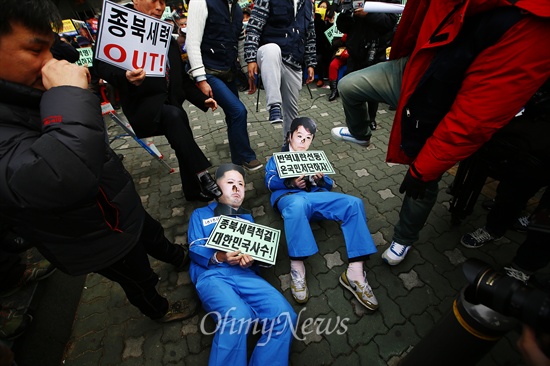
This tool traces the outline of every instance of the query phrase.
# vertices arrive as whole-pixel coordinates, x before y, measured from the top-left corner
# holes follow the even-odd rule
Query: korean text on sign
[[[131,70],[141,68],[145,70],[147,76],[164,76],[166,71],[166,58],[172,30],[172,25],[134,10],[109,1],[104,1],[102,19],[96,49],[96,58],[107,63],[114,65],[126,70]]]
[[[312,175],[317,173],[334,174],[335,172],[323,151],[301,151],[297,152],[283,152],[273,153],[279,175],[282,179],[294,177],[298,177],[302,175]]]
[[[206,246],[219,250],[227,252],[231,252],[239,250],[243,253],[247,254],[256,260],[273,265],[275,264],[280,236],[280,230],[275,229],[243,220],[222,215],[207,241]]]

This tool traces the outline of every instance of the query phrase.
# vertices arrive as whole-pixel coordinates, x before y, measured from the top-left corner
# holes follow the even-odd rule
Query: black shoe
[[[159,322],[163,323],[181,320],[187,319],[191,317],[196,313],[199,308],[198,302],[193,299],[183,299],[171,303],[167,312],[164,316],[156,320]]]
[[[199,177],[199,180],[201,188],[202,193],[206,196],[210,196],[212,199],[220,197],[222,193],[218,185],[217,184],[208,172],[206,172],[206,173]]]
[[[371,120],[373,121],[370,121],[370,129],[372,130],[376,130],[377,128],[377,122],[375,120]]]

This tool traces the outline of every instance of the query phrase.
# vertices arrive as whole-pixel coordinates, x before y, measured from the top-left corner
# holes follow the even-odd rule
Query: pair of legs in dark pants
[[[162,107],[158,131],[155,135],[165,135],[172,148],[175,152],[179,166],[183,192],[186,199],[194,199],[201,193],[201,187],[196,173],[198,173],[208,169],[211,165],[207,158],[195,142],[186,112],[180,107],[166,104]],[[140,137],[149,137],[147,136],[137,136]]]
[[[513,264],[525,271],[534,272],[546,266],[550,261],[550,233],[531,229],[528,228],[527,238],[518,249],[513,260]],[[534,214],[535,218],[540,211],[547,213],[550,208],[550,193],[547,187]]]
[[[533,165],[523,161],[518,161],[513,163],[507,169],[500,181],[496,191],[495,202],[495,206],[489,213],[487,217],[486,229],[495,237],[500,237],[504,235],[506,231],[513,223],[517,219],[528,200],[536,194],[541,188],[550,184],[550,174],[544,172],[549,168],[545,165]]]
[[[168,300],[158,293],[155,286],[158,282],[158,276],[152,269],[149,262],[148,255],[167,263],[178,265],[183,262],[184,254],[183,248],[170,242],[164,235],[164,230],[159,223],[146,212],[141,236],[132,250],[124,257],[117,262],[106,268],[95,272],[117,283],[122,287],[130,303],[137,307],[145,315],[153,319],[161,318],[167,313],[169,306]]]

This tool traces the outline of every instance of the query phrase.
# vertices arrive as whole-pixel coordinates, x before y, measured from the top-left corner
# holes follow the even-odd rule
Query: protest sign
[[[167,54],[172,31],[172,25],[134,10],[106,0],[103,5],[102,19],[96,49],[96,58],[100,60],[126,70],[131,70],[141,68],[145,71],[147,76],[164,77]]]
[[[275,264],[280,236],[280,230],[261,225],[240,219],[223,215],[218,217],[218,221],[205,246],[226,252],[231,252],[239,250],[244,253],[249,255],[256,260],[273,265]]]
[[[76,64],[80,66],[84,66],[91,67],[93,66],[93,51],[91,47],[85,47],[81,48],[78,48],[77,51],[79,52],[80,56],[78,61],[76,61]]]
[[[323,151],[299,151],[297,152],[278,152],[273,154],[279,175],[282,179],[294,177],[298,177],[302,175],[313,175],[317,173],[334,174],[335,172]]]
[[[68,36],[73,36],[78,34],[76,29],[71,19],[63,19],[62,22],[63,27],[60,33],[58,34],[70,35]]]
[[[333,38],[343,37],[343,32],[339,31],[336,25],[336,21],[339,14],[340,13],[336,13],[335,16],[333,25],[327,29],[324,33],[328,40],[330,44],[332,44]]]

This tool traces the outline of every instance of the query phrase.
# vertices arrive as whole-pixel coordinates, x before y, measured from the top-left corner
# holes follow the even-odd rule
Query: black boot
[[[331,79],[330,83],[330,87],[331,93],[328,98],[329,101],[332,101],[336,99],[339,95],[337,87],[338,81],[336,80],[332,81]]]
[[[222,193],[215,181],[210,175],[209,173],[206,173],[199,177],[199,180],[202,193],[206,196],[210,196],[212,199],[220,197]]]

